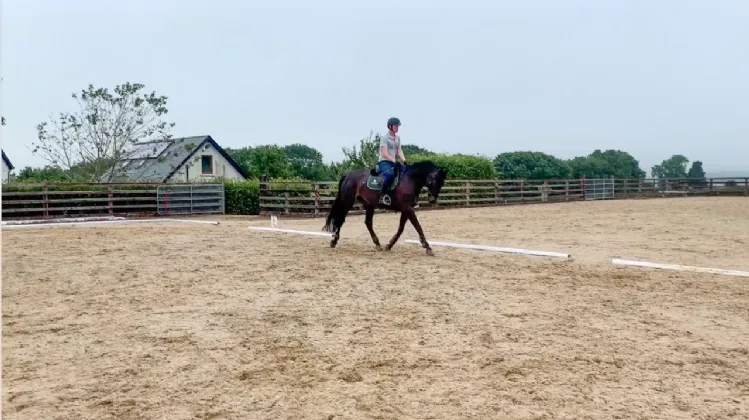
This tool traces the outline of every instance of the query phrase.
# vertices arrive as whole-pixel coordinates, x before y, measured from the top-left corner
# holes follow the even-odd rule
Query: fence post
[[[547,202],[548,200],[548,191],[549,193],[548,184],[548,180],[545,180],[542,187],[542,202]]]
[[[49,202],[48,189],[48,185],[45,184],[43,190],[43,204],[44,216],[47,217],[49,216]]]
[[[290,212],[289,205],[290,207],[289,194],[288,190],[285,190],[284,193],[284,199],[285,197],[284,204],[284,213],[289,214]]]
[[[712,192],[713,192],[714,181],[713,178],[710,178],[709,187],[709,191]]]
[[[313,182],[314,194],[314,212],[316,217],[318,216],[320,212],[319,199],[320,198],[319,191],[319,183],[315,182],[314,184]]]
[[[108,186],[108,200],[109,214],[113,214],[113,196],[112,187],[110,186]]]
[[[566,179],[565,182],[565,193],[566,201],[569,201],[570,183],[569,179]]]
[[[749,178],[744,178],[744,183],[745,187],[744,190],[744,194],[745,196],[749,196]]]
[[[496,180],[494,183],[494,192],[495,204],[499,204],[499,196],[500,198],[499,191],[499,184]]]
[[[524,202],[524,183],[525,185],[524,180],[521,180],[520,183],[520,194],[521,202]]]
[[[267,176],[265,175],[261,175],[259,185],[259,193],[258,212],[259,214],[263,214],[263,205],[264,201],[263,198],[266,197],[267,191]]]
[[[470,206],[470,201],[471,187],[471,183],[467,181],[466,180],[465,191],[465,196],[466,206]]]

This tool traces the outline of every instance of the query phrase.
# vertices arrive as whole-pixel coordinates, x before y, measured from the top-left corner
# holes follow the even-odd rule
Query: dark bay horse
[[[376,174],[375,169],[365,169],[355,170],[342,175],[339,181],[338,193],[329,213],[323,231],[332,232],[333,237],[329,245],[334,248],[339,241],[341,228],[344,223],[348,213],[357,201],[362,204],[366,212],[365,223],[377,250],[382,250],[379,240],[373,229],[372,223],[375,209],[380,208],[401,212],[399,227],[396,233],[385,248],[389,252],[402,234],[407,220],[411,222],[419,236],[422,247],[426,249],[427,256],[434,254],[426,239],[415,213],[414,206],[417,202],[421,189],[426,186],[429,193],[429,202],[434,205],[447,176],[447,171],[430,161],[422,161],[406,166],[397,173],[390,190],[391,202],[388,206],[380,203],[382,176]]]

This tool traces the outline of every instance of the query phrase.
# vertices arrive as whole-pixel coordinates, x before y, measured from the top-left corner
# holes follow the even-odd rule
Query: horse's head
[[[430,204],[436,203],[437,199],[442,188],[445,182],[447,175],[447,170],[438,167],[437,170],[428,174],[426,180],[426,186],[430,195],[428,200]]]
[[[423,184],[427,189],[429,193],[429,203],[434,205],[444,184],[447,176],[447,171],[430,161],[420,161],[422,162],[417,162],[409,167],[423,179]]]

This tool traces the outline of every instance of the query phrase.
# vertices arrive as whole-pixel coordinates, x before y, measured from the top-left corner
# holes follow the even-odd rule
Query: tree
[[[322,154],[315,148],[302,144],[294,144],[283,147],[282,149],[286,156],[286,160],[291,166],[294,175],[303,179],[319,181],[329,179],[328,169],[324,163]]]
[[[570,177],[571,173],[570,166],[564,161],[553,156],[540,152],[520,151],[499,154],[494,160],[495,169],[502,178],[509,179],[565,179]]]
[[[435,153],[427,149],[421,147],[417,145],[408,144],[402,145],[402,149],[406,158],[409,159],[409,156],[415,155],[422,156],[430,156],[435,155]]]
[[[360,140],[358,150],[355,144],[351,149],[343,147],[344,160],[341,163],[340,170],[345,171],[353,169],[370,168],[374,168],[377,163],[381,138],[380,133],[374,134],[371,130],[369,136]]]
[[[157,96],[155,92],[143,93],[144,84],[126,82],[116,86],[113,93],[106,88],[94,88],[93,84],[79,94],[73,93],[72,98],[76,100],[80,110],[70,113],[66,112],[60,113],[57,118],[50,118],[50,122],[43,122],[38,125],[38,141],[33,143],[33,153],[39,155],[54,166],[67,170],[83,165],[91,170],[91,180],[97,182],[108,182],[120,175],[117,170],[124,159],[129,158],[137,150],[136,143],[167,139],[171,138],[170,129],[176,124],[163,121],[162,117],[168,112],[166,96]]]
[[[293,178],[294,172],[292,167],[287,160],[284,150],[280,147],[275,145],[262,145],[254,147],[246,147],[238,149],[227,148],[225,150],[241,167],[247,171],[251,178],[259,178],[266,176],[271,179],[284,179]]]
[[[702,167],[702,161],[694,161],[691,166],[687,174],[687,177],[690,178],[689,184],[694,187],[706,186],[707,182],[705,173]]]
[[[577,157],[567,162],[571,168],[573,178],[579,178],[584,176],[587,178],[607,178],[611,177],[620,178],[631,178],[640,179],[645,177],[645,172],[640,168],[639,163],[635,158],[628,153],[623,151],[610,149],[605,151],[597,150],[585,157]]]
[[[74,181],[68,173],[58,167],[49,165],[42,168],[24,167],[15,178],[16,182],[34,183],[55,182],[69,182]]]
[[[689,159],[682,155],[673,155],[673,156],[665,160],[659,165],[654,165],[651,170],[653,177],[661,179],[668,178],[687,178],[687,164],[689,163]]]
[[[700,161],[694,161],[691,166],[687,174],[687,178],[705,179],[705,175],[706,175],[702,167],[702,162]]]

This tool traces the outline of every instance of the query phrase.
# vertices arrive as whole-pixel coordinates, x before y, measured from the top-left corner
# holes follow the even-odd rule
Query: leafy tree
[[[673,155],[673,156],[665,160],[660,165],[654,165],[651,170],[653,177],[662,179],[665,178],[687,178],[687,164],[689,163],[689,159],[682,155]]]
[[[560,179],[569,178],[571,174],[570,166],[564,161],[548,154],[540,152],[523,151],[503,153],[497,156],[494,160],[495,169],[502,178],[509,179]]]
[[[50,118],[50,122],[43,122],[38,125],[38,141],[33,143],[33,153],[39,155],[54,166],[67,170],[82,165],[87,166],[91,172],[91,180],[103,182],[112,181],[118,174],[119,164],[136,150],[135,143],[171,138],[170,129],[176,124],[163,121],[162,117],[167,113],[167,96],[157,96],[155,92],[143,93],[144,84],[126,82],[115,87],[114,92],[110,92],[107,88],[95,88],[91,84],[79,94],[73,93],[72,98],[76,100],[79,106],[79,111],[60,113],[57,118]]]
[[[691,166],[686,176],[690,179],[688,183],[694,187],[701,187],[707,185],[706,174],[702,167],[702,161],[694,161]]]
[[[687,178],[705,179],[706,174],[705,173],[702,166],[702,162],[700,161],[694,161],[691,166],[687,174]]]
[[[294,144],[283,147],[283,150],[295,176],[303,179],[319,181],[329,179],[330,177],[329,170],[324,163],[322,154],[315,148],[302,144]]]
[[[587,178],[607,178],[611,177],[620,178],[633,178],[640,179],[645,177],[645,172],[640,168],[639,163],[635,158],[628,153],[623,151],[610,149],[605,151],[597,150],[585,157],[577,157],[567,162],[572,170],[572,178],[579,178],[583,176]]]
[[[15,182],[30,183],[62,182],[71,182],[76,180],[67,172],[57,167],[48,165],[41,168],[35,168],[27,166],[20,170],[19,174],[15,178]]]
[[[402,149],[407,160],[408,160],[410,156],[415,155],[424,156],[428,156],[435,155],[435,153],[431,151],[421,147],[417,145],[410,144],[402,145]]]
[[[455,154],[433,154],[431,155],[419,155],[407,156],[407,159],[411,162],[430,160],[441,167],[446,169],[448,174],[448,179],[494,179],[498,177],[492,160],[486,157],[473,155]]]
[[[344,171],[363,168],[373,168],[377,165],[379,147],[381,139],[380,133],[374,134],[371,130],[369,135],[359,141],[359,149],[356,145],[349,149],[345,147],[343,149],[344,158],[339,167],[339,171]]]

